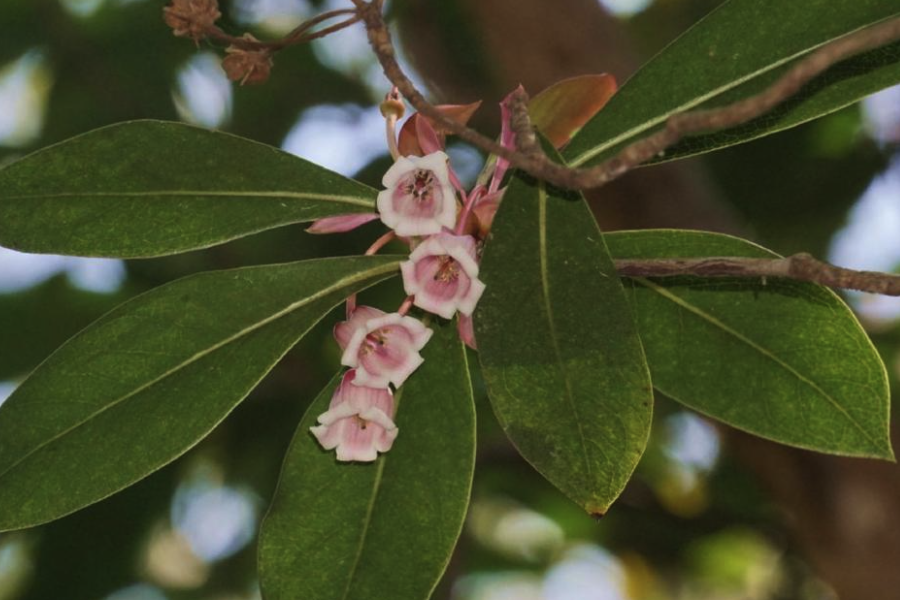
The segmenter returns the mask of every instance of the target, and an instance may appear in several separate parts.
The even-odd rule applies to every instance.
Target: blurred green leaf
[[[120,306],[67,343],[39,367],[0,408],[0,531],[27,527],[61,517],[127,487],[184,453],[212,430],[247,395],[289,349],[332,308],[350,294],[395,274],[398,262],[395,257],[354,257],[308,261],[199,274],[159,287]]]
[[[893,459],[888,430],[889,394],[884,365],[849,308],[831,290],[811,284],[781,279],[762,281],[682,277],[632,281],[628,290],[655,385],[660,391],[687,406],[743,430],[776,441],[813,450],[837,454]],[[746,241],[720,234],[672,230],[618,232],[606,235],[611,254],[617,258],[677,258],[714,256],[777,257],[774,253]]]
[[[206,247],[285,224],[308,221],[327,216],[374,210],[375,190],[272,147],[227,134],[170,122],[138,121],[103,128],[41,150],[0,170],[0,245],[27,252],[120,257],[152,257]]]
[[[572,166],[593,165],[614,154],[624,146],[660,128],[670,115],[697,108],[719,106],[759,93],[811,51],[832,40],[900,13],[900,6],[893,0],[856,0],[852,2],[834,2],[830,0],[728,0],[671,44],[622,86],[600,113],[577,134],[563,154]],[[687,156],[735,144],[782,130],[834,111],[880,89],[900,83],[900,43],[854,57],[830,69],[777,109],[750,123],[726,131],[685,139],[680,145],[666,151],[665,160]]]
[[[461,530],[469,500],[475,457],[475,411],[464,349],[452,324],[432,325],[437,331],[422,353],[426,361],[395,395],[399,435],[392,449],[373,463],[337,463],[333,453],[322,450],[308,430],[326,410],[339,378],[326,387],[304,416],[286,457],[279,486],[260,534],[260,580],[267,600],[314,598],[318,600],[425,600],[430,596],[449,560]]]
[[[24,376],[70,337],[98,318],[124,301],[132,294],[132,290],[109,294],[86,291],[73,287],[62,273],[35,287],[18,292],[0,294],[0,380],[14,380]]]
[[[634,322],[599,229],[580,195],[564,195],[518,174],[507,190],[485,251],[481,275],[487,287],[476,314],[476,334],[483,374],[491,401],[502,427],[525,458],[550,481],[591,514],[602,515],[625,486],[644,449],[648,437],[652,411],[652,392],[646,365]]]

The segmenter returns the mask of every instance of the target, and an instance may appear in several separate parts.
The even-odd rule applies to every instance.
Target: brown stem
[[[858,271],[835,266],[818,260],[805,252],[784,258],[770,259],[721,257],[674,259],[619,259],[614,261],[617,272],[621,275],[634,278],[641,277],[669,277],[689,275],[711,278],[722,277],[757,278],[784,278],[815,283],[837,289],[849,289],[891,296],[900,296],[900,275],[866,271]]]
[[[361,21],[354,9],[340,9],[323,13],[305,21],[285,36],[279,39],[270,41],[261,41],[246,37],[239,37],[231,35],[214,25],[207,28],[205,32],[208,37],[222,43],[230,45],[248,51],[265,51],[273,53],[288,47],[305,43],[325,36]],[[310,33],[310,29],[323,22],[343,15],[352,15],[349,19],[315,32]]]
[[[716,109],[704,109],[672,115],[661,130],[627,146],[612,158],[590,168],[569,168],[552,162],[543,153],[537,143],[527,112],[527,95],[522,91],[512,95],[513,126],[517,134],[517,151],[506,149],[496,142],[448,118],[427,101],[399,66],[392,41],[381,11],[382,0],[353,0],[359,15],[365,23],[370,43],[387,77],[416,109],[464,140],[486,151],[508,159],[512,165],[557,186],[572,189],[588,189],[598,187],[613,180],[656,156],[689,134],[732,127],[759,117],[798,92],[804,85],[836,63],[862,52],[876,48],[900,38],[900,18],[894,18],[850,34],[826,44],[799,62],[773,84],[760,93],[740,101]]]

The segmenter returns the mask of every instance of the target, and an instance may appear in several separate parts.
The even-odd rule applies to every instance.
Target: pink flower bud
[[[418,367],[424,361],[419,353],[434,332],[426,327],[417,319],[397,313],[392,313],[367,320],[363,326],[356,327],[343,353],[342,364],[346,366],[356,368],[356,376],[353,383],[357,385],[379,388],[386,388],[390,384],[399,387]]]
[[[305,230],[312,234],[321,234],[340,233],[350,231],[378,218],[377,213],[356,213],[352,214],[340,215],[322,218],[314,221],[310,227]]]
[[[475,239],[469,235],[459,236],[446,232],[426,238],[412,253],[409,260],[400,264],[406,293],[414,296],[414,305],[445,318],[452,318],[457,310],[465,316],[471,315],[485,288],[484,283],[477,279],[479,269],[476,259]]]
[[[333,396],[329,406],[329,410],[318,417],[319,425],[309,428],[325,450],[336,449],[336,458],[340,461],[353,461],[370,462],[376,460],[378,451],[382,453],[389,451],[399,431],[392,420],[394,409],[394,401],[390,389],[376,389],[353,384],[356,372],[350,369],[344,376]]]
[[[400,236],[421,236],[439,233],[443,227],[452,228],[455,223],[457,211],[457,200],[450,180],[447,155],[443,152],[435,152],[423,157],[410,156],[399,158],[383,177],[382,183],[387,189],[378,194],[377,207],[383,222]]]
[[[457,321],[457,329],[460,339],[470,348],[477,351],[477,343],[475,338],[473,318],[471,316],[467,316],[460,314]]]

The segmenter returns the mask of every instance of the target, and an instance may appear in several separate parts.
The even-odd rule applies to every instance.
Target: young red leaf
[[[566,144],[576,132],[604,106],[616,91],[617,85],[613,76],[606,74],[579,76],[562,80],[550,86],[531,99],[529,106],[529,112],[533,123],[551,142],[557,149]]]

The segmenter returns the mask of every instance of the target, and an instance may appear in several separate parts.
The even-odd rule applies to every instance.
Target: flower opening
[[[414,305],[445,318],[451,318],[458,311],[467,317],[471,315],[485,288],[485,284],[478,279],[479,268],[476,259],[476,243],[474,237],[466,235],[458,236],[445,231],[427,239],[412,252],[409,260],[401,264],[405,292],[415,297]]]
[[[331,400],[328,411],[318,417],[319,425],[309,428],[324,449],[329,450],[336,449],[336,458],[340,461],[351,461],[370,462],[375,460],[379,452],[383,453],[389,451],[398,434],[398,429],[392,419],[394,411],[394,400],[390,389],[378,389],[355,385],[356,370],[349,370],[342,379]]]
[[[434,332],[416,319],[396,313],[392,313],[369,319],[363,324],[356,326],[344,350],[342,364],[356,369],[356,376],[353,383],[357,385],[379,388],[386,388],[390,384],[399,387],[424,361],[419,353]]]
[[[386,189],[378,194],[377,207],[383,222],[400,236],[422,236],[439,233],[443,227],[452,228],[456,219],[457,203],[447,164],[448,156],[443,152],[435,152],[424,157],[400,157],[384,176],[382,182]]]

